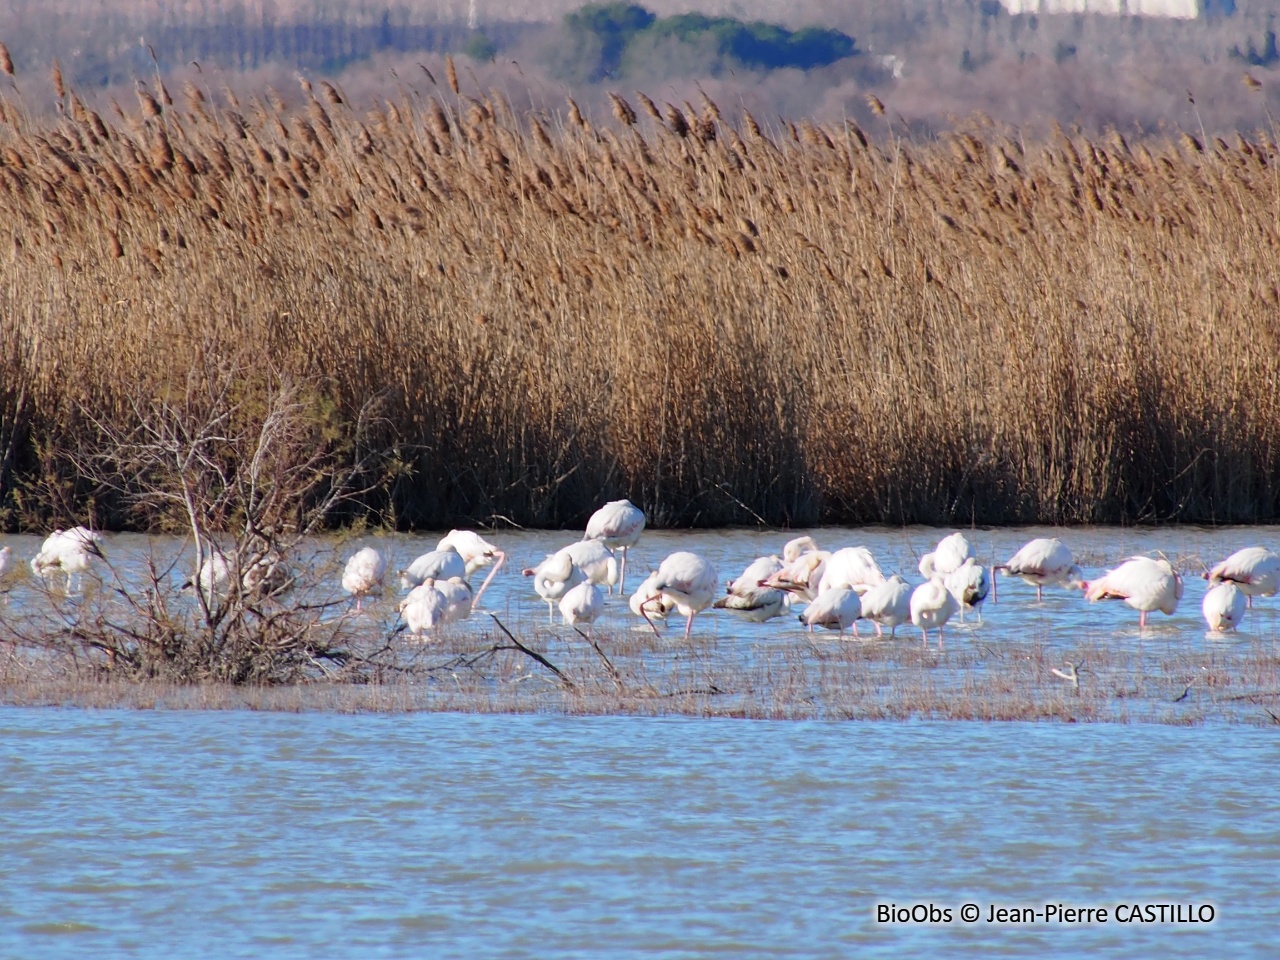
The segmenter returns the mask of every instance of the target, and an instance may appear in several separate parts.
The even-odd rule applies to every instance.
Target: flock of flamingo
[[[918,563],[923,582],[914,587],[898,574],[885,576],[871,552],[863,546],[824,551],[809,535],[793,539],[776,555],[758,557],[722,591],[715,566],[694,552],[678,551],[665,558],[630,597],[630,610],[653,627],[674,611],[685,618],[684,638],[690,638],[695,615],[713,606],[756,621],[770,620],[798,606],[802,624],[858,634],[858,620],[869,621],[879,637],[909,622],[919,629],[925,643],[933,630],[941,647],[943,626],[954,616],[977,610],[995,588],[997,571],[1035,585],[1039,603],[1046,585],[1082,590],[1089,601],[1120,599],[1139,612],[1143,628],[1151,611],[1173,615],[1183,594],[1183,581],[1166,557],[1133,556],[1095,580],[1086,582],[1068,547],[1056,538],[1037,538],[1021,548],[1005,563],[988,568],[979,564],[967,537],[958,532],[946,536]],[[582,539],[561,549],[524,572],[553,617],[557,608],[566,624],[591,626],[605,610],[605,591],[625,593],[627,551],[637,543],[645,527],[645,514],[627,499],[607,503],[591,516]],[[507,556],[472,530],[454,530],[398,574],[406,594],[399,606],[405,627],[415,635],[468,618]],[[1248,547],[1233,554],[1203,574],[1211,582],[1202,604],[1203,617],[1214,633],[1236,629],[1255,596],[1274,596],[1280,588],[1280,555],[1263,547]],[[51,533],[30,565],[36,576],[66,575],[69,591],[102,555],[100,534],[82,526]],[[383,587],[387,561],[375,547],[364,547],[347,560],[341,587],[355,599],[356,608]],[[278,589],[284,584],[285,566],[275,555],[263,555],[247,566],[241,577],[245,589]],[[231,560],[215,549],[186,586],[211,596],[231,575]],[[10,568],[11,547],[0,548],[0,582]],[[479,589],[473,589],[470,580],[483,567],[489,570]]]

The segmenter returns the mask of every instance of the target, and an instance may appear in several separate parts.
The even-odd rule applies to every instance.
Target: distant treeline
[[[692,13],[660,18],[640,5],[621,3],[589,4],[565,17],[574,56],[568,65],[575,78],[593,81],[635,73],[642,68],[680,75],[695,73],[712,76],[734,67],[767,70],[791,67],[805,69],[827,65],[857,53],[854,39],[841,31],[812,27],[793,32],[775,24]]]

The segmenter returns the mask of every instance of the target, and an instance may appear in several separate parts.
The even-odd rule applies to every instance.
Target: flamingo
[[[919,571],[926,580],[932,579],[935,574],[944,577],[958,569],[968,559],[975,556],[972,546],[961,532],[955,532],[941,539],[934,551],[923,556],[919,562]]]
[[[582,622],[591,626],[604,610],[604,596],[597,585],[589,580],[585,580],[567,591],[558,604],[565,623],[572,626]]]
[[[216,592],[230,579],[230,563],[226,554],[216,548],[211,550],[201,563],[195,576],[184,581],[179,587],[180,591],[194,590],[198,586],[206,604],[213,604]]]
[[[579,541],[563,548],[568,553],[574,564],[583,572],[590,583],[597,585],[606,585],[612,595],[614,585],[619,584],[619,565],[617,559],[604,541],[593,539]]]
[[[1202,612],[1211,632],[1220,633],[1235,630],[1244,617],[1247,609],[1244,592],[1233,582],[1225,581],[1212,586],[1206,593],[1202,602]]]
[[[473,607],[478,605],[481,597],[506,559],[505,553],[472,531],[455,529],[439,541],[436,550],[442,550],[451,547],[460,554],[465,563],[467,578],[482,567],[492,565],[489,573],[474,596]]]
[[[798,559],[803,553],[820,552],[819,546],[811,536],[805,535],[791,540],[784,546],[782,558],[784,563],[791,563]]]
[[[980,606],[987,596],[989,584],[986,569],[978,564],[973,557],[968,557],[960,567],[944,577],[944,583],[960,605],[960,619],[963,624],[966,609],[972,610],[977,609],[981,620]]]
[[[550,555],[536,567],[523,569],[523,575],[534,577],[534,590],[548,603],[549,622],[554,622],[554,606],[570,589],[587,580],[586,574],[573,561],[568,548],[564,548]]]
[[[785,605],[786,595],[782,590],[760,585],[763,580],[782,569],[782,563],[776,555],[760,557],[753,561],[739,577],[728,585],[726,595],[716,600],[713,606],[719,609],[727,609],[744,613],[747,619],[757,622],[762,622],[780,615]]]
[[[877,637],[882,636],[882,627],[886,626],[891,629],[891,638],[896,637],[896,627],[911,620],[911,605],[912,587],[902,576],[894,574],[882,583],[870,589],[861,598],[861,617],[875,623]]]
[[[356,598],[356,612],[360,611],[364,597],[374,593],[382,584],[386,566],[385,559],[379,551],[372,547],[365,547],[355,553],[347,562],[342,579],[342,588]]]
[[[1029,584],[1036,586],[1038,603],[1043,601],[1043,586],[1057,584],[1069,586],[1083,582],[1083,571],[1075,564],[1071,550],[1056,538],[1037,538],[1029,542],[1021,548],[1004,564],[993,567],[993,574],[997,571],[1019,577]],[[993,603],[996,598],[993,592]],[[993,590],[995,585],[993,576]]]
[[[592,514],[587,523],[583,540],[602,540],[606,546],[619,552],[621,556],[619,592],[625,592],[625,574],[627,555],[630,548],[635,545],[644,529],[646,520],[644,513],[627,499],[623,499],[607,503]]]
[[[4,584],[7,576],[11,571],[10,560],[12,551],[10,546],[6,546],[0,549],[0,587]]]
[[[399,609],[411,633],[419,636],[424,629],[431,629],[443,623],[447,605],[446,596],[436,588],[434,579],[428,578],[416,587],[401,601]]]
[[[101,534],[82,526],[77,526],[67,530],[57,529],[43,542],[41,550],[31,562],[33,572],[43,577],[54,570],[60,570],[67,575],[67,589],[73,593],[78,587],[81,574],[89,569],[93,558],[104,559],[100,548]]]
[[[869,550],[865,547],[851,547],[837,550],[828,557],[818,588],[819,595],[831,590],[843,587],[851,588],[860,594],[864,594],[871,588],[884,582],[885,578],[878,564]]]
[[[655,587],[658,582],[658,574],[655,570],[646,578],[629,600],[629,606],[634,615],[645,618],[652,625],[651,618],[655,617],[664,620],[675,606],[674,602],[660,595],[655,595]]]
[[[649,596],[641,600],[642,615],[646,615],[647,604],[656,599],[671,601],[676,609],[687,618],[684,640],[689,640],[694,616],[711,605],[715,595],[718,579],[715,567],[699,555],[684,550],[669,555],[660,565],[650,589]]]
[[[809,551],[798,555],[794,560],[785,564],[781,569],[762,580],[760,586],[782,590],[792,594],[807,602],[812,602],[818,595],[826,564],[830,554],[823,551]]]
[[[1203,576],[1213,584],[1224,582],[1234,582],[1247,599],[1247,606],[1251,608],[1253,596],[1274,596],[1280,587],[1280,555],[1263,547],[1252,547],[1239,550],[1218,564]]]
[[[959,603],[940,577],[935,576],[917,587],[912,593],[909,604],[912,623],[922,630],[922,636],[927,646],[928,629],[937,628],[939,649],[943,643],[943,626],[959,609]]]
[[[473,591],[469,583],[463,578],[453,577],[446,580],[436,580],[433,587],[445,598],[445,609],[441,623],[446,624],[468,619],[474,607],[475,599],[480,594]]]
[[[464,579],[468,575],[465,562],[462,556],[451,543],[441,549],[437,549],[421,555],[399,574],[401,586],[406,589],[411,589],[421,584],[427,579],[446,580],[456,576]]]
[[[242,586],[248,594],[263,598],[276,596],[285,592],[294,585],[295,579],[280,554],[273,548],[253,558],[244,570],[241,579]]]
[[[854,636],[858,636],[856,621],[861,615],[861,598],[854,589],[846,587],[838,587],[823,592],[812,602],[808,604],[798,618],[812,632],[814,625],[838,630],[842,635],[844,628],[853,627]]]
[[[1121,599],[1131,607],[1140,611],[1140,627],[1145,627],[1148,612],[1159,610],[1170,616],[1174,613],[1183,594],[1183,582],[1167,559],[1136,556],[1128,559],[1118,567],[1100,578],[1084,585],[1086,598],[1091,602],[1103,599]]]

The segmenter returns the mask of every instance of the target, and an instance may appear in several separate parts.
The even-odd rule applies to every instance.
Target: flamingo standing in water
[[[550,556],[535,567],[526,568],[522,571],[524,575],[533,577],[534,589],[548,605],[549,622],[554,622],[554,607],[571,589],[579,584],[587,581],[587,576],[573,561],[572,556],[567,548],[563,548]]]
[[[679,612],[687,617],[684,639],[689,640],[694,616],[711,605],[715,596],[718,580],[716,569],[712,564],[700,556],[691,552],[681,551],[669,555],[658,568],[648,589],[648,596],[641,599],[640,606],[642,615],[647,619],[647,605],[656,600],[671,603]]]
[[[965,610],[978,610],[981,621],[980,606],[988,595],[989,583],[985,568],[978,564],[973,557],[968,557],[961,566],[944,577],[944,583],[959,603],[960,621],[964,622]]]
[[[422,584],[426,579],[445,580],[455,577],[464,578],[468,576],[465,559],[450,543],[443,548],[434,550],[419,556],[405,569],[399,572],[401,587],[411,589]]]
[[[770,555],[758,558],[750,564],[742,574],[728,585],[726,595],[719,598],[713,605],[716,609],[726,609],[744,613],[749,621],[762,622],[780,615],[785,607],[786,595],[782,590],[761,585],[767,578],[782,569],[783,564],[777,556]]]
[[[821,626],[831,629],[835,629],[842,634],[844,629],[852,627],[855,636],[858,636],[856,621],[862,615],[861,598],[855,590],[847,587],[838,587],[821,593],[815,600],[808,604],[798,618],[812,632],[814,626]]]
[[[921,629],[924,642],[927,646],[928,629],[937,629],[939,649],[943,644],[943,626],[959,609],[959,603],[940,577],[935,577],[916,587],[912,593],[909,604],[912,623]]]
[[[1083,571],[1075,564],[1071,550],[1057,538],[1037,538],[1029,542],[1017,551],[1006,563],[993,567],[993,573],[1001,571],[1011,576],[1017,576],[1037,588],[1037,603],[1043,602],[1043,586],[1057,584],[1069,586],[1083,582]],[[995,582],[993,577],[993,602],[995,602]]]
[[[933,552],[924,555],[919,562],[919,571],[926,581],[932,579],[935,575],[943,577],[958,570],[969,558],[976,557],[972,546],[962,533],[956,532],[941,539]]]
[[[618,584],[620,575],[619,562],[603,540],[588,539],[579,541],[563,548],[568,554],[575,566],[582,570],[589,582],[598,586],[604,584],[612,595],[614,586]]]
[[[1253,596],[1274,596],[1280,588],[1280,555],[1263,547],[1250,547],[1238,551],[1218,564],[1203,576],[1212,583],[1233,582],[1246,597],[1247,606],[1251,608]]]
[[[589,626],[603,613],[605,604],[604,596],[597,585],[587,579],[567,591],[560,601],[558,606],[565,623],[572,626],[583,623]]]
[[[645,514],[627,499],[623,499],[606,503],[589,518],[583,540],[601,540],[610,549],[618,551],[621,555],[619,582],[619,593],[625,592],[625,576],[626,562],[629,549],[636,544],[645,526]]]
[[[472,531],[454,529],[438,542],[437,551],[451,546],[460,554],[464,561],[468,578],[481,567],[492,564],[490,571],[475,594],[471,605],[477,606],[483,593],[506,559],[505,553]]]
[[[911,620],[911,598],[913,591],[911,586],[902,576],[894,574],[883,583],[868,590],[861,598],[861,616],[875,624],[877,637],[882,637],[882,628],[886,626],[891,629],[891,638],[896,637],[896,627]]]
[[[827,558],[818,589],[819,595],[833,589],[848,588],[855,590],[859,595],[865,594],[869,589],[884,582],[885,578],[878,564],[869,550],[865,547],[851,547],[837,550]]]
[[[1212,586],[1206,593],[1202,602],[1202,612],[1211,632],[1220,633],[1235,630],[1244,617],[1247,609],[1245,595],[1235,583],[1225,581]]]
[[[1183,594],[1183,582],[1167,559],[1136,556],[1128,559],[1118,567],[1096,580],[1085,584],[1085,596],[1091,603],[1103,599],[1120,599],[1140,612],[1140,627],[1145,627],[1149,611],[1159,610],[1168,615],[1173,615]]]
[[[385,560],[380,552],[372,547],[365,547],[355,553],[348,561],[345,567],[342,579],[343,589],[356,598],[356,612],[360,612],[363,599],[377,590],[382,585],[386,566]]]
[[[43,578],[55,570],[60,570],[67,575],[67,588],[69,592],[77,592],[81,575],[91,568],[91,561],[104,558],[100,548],[101,534],[82,526],[77,526],[67,530],[57,529],[43,542],[41,550],[31,562],[32,571]]]

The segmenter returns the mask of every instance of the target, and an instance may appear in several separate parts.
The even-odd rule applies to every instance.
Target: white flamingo
[[[716,600],[713,606],[719,609],[726,609],[743,613],[746,619],[760,623],[782,614],[786,603],[786,594],[781,590],[760,585],[762,581],[782,569],[782,563],[776,555],[756,558],[738,578],[728,584],[726,595]]]
[[[629,599],[629,605],[633,614],[650,621],[654,618],[665,620],[668,615],[675,607],[674,602],[662,596],[655,593],[655,587],[658,582],[658,574],[655,570],[641,584]]]
[[[855,590],[847,587],[837,587],[824,592],[811,602],[798,617],[811,633],[815,625],[837,630],[841,635],[845,629],[852,627],[855,636],[859,636],[856,621],[861,615],[861,598]]]
[[[469,583],[463,578],[453,577],[442,581],[438,580],[434,582],[435,589],[445,598],[445,607],[442,623],[446,624],[468,619],[474,607],[475,599],[479,595],[478,591],[473,592]]]
[[[219,590],[229,581],[231,564],[226,554],[217,548],[212,548],[200,565],[195,577],[187,579],[179,587],[180,591],[194,590],[198,586],[206,604],[213,605]]]
[[[831,590],[844,587],[855,590],[861,595],[871,588],[884,582],[885,578],[875,558],[867,548],[862,546],[845,548],[836,551],[827,558],[818,588],[819,595]]]
[[[79,587],[81,575],[90,568],[94,559],[104,559],[100,548],[101,534],[82,526],[77,526],[67,530],[56,529],[43,543],[41,550],[31,562],[32,571],[43,578],[57,569],[67,575],[67,592],[76,592]]]
[[[6,546],[0,549],[0,587],[2,587],[11,571],[11,555],[12,551],[10,546]]]
[[[618,551],[621,555],[619,582],[619,592],[625,592],[625,578],[626,562],[629,549],[636,544],[645,527],[646,518],[643,512],[626,498],[607,503],[592,514],[587,523],[583,540],[601,540],[610,549]]]
[[[429,578],[414,588],[401,602],[399,608],[407,626],[412,634],[419,635],[425,630],[430,630],[443,622],[448,603],[443,593],[436,589],[435,580]]]
[[[1037,602],[1043,602],[1043,586],[1061,584],[1066,586],[1077,585],[1083,582],[1083,571],[1075,563],[1071,550],[1057,538],[1036,538],[1024,545],[1005,563],[994,567],[992,572],[1001,571],[1011,576],[1016,576],[1037,588]],[[995,582],[992,578],[993,602],[995,602]]]
[[[437,549],[421,555],[399,574],[401,586],[406,589],[412,589],[429,579],[438,580],[446,580],[455,577],[466,578],[468,574],[463,556],[449,543],[442,549]]]
[[[436,549],[441,550],[451,546],[460,554],[466,564],[466,576],[470,577],[474,572],[482,567],[492,565],[488,574],[474,595],[472,606],[477,608],[482,595],[506,559],[505,553],[472,531],[455,529],[439,541]]]
[[[896,627],[911,620],[911,598],[913,590],[911,586],[902,576],[894,574],[883,583],[870,589],[861,598],[861,616],[875,624],[877,636],[882,636],[882,627],[890,627],[892,638],[896,636]]]
[[[1182,580],[1167,559],[1136,556],[1128,559],[1115,569],[1107,572],[1104,576],[1085,585],[1085,596],[1091,602],[1106,599],[1120,599],[1140,612],[1140,627],[1145,627],[1148,613],[1157,609],[1169,616],[1173,615],[1183,594]]]
[[[944,583],[960,605],[960,619],[963,624],[966,610],[978,610],[981,621],[980,607],[988,594],[989,584],[986,569],[978,564],[973,557],[969,557],[961,566],[944,577]]]
[[[642,598],[641,605],[642,615],[647,616],[647,604],[654,600],[670,601],[679,612],[687,617],[684,639],[689,640],[694,616],[711,605],[717,589],[718,577],[715,567],[699,555],[685,551],[679,551],[668,556],[660,565],[655,575],[648,597]]]
[[[1244,617],[1247,609],[1245,594],[1234,582],[1225,581],[1212,586],[1206,593],[1202,602],[1202,612],[1210,630],[1216,633],[1222,633],[1235,630]]]
[[[942,577],[957,570],[968,559],[975,556],[972,546],[962,533],[956,532],[941,539],[933,552],[924,555],[919,562],[919,571],[926,580],[930,580],[936,575]]]
[[[372,547],[365,547],[355,553],[348,561],[345,567],[342,579],[342,588],[356,598],[356,613],[361,610],[363,598],[372,594],[382,586],[386,565],[385,559],[377,549]]]
[[[782,590],[787,592],[806,602],[812,602],[818,595],[829,554],[824,551],[809,551],[800,554],[777,571],[761,581],[761,586]]]
[[[260,598],[275,597],[292,588],[296,582],[291,571],[279,553],[273,549],[269,549],[251,558],[241,577],[242,586],[248,595]]]
[[[1251,608],[1253,596],[1274,596],[1280,588],[1280,555],[1264,547],[1249,547],[1236,552],[1218,564],[1203,576],[1213,584],[1224,582],[1234,582],[1247,599],[1247,606]]]
[[[909,604],[912,623],[922,630],[922,636],[927,646],[929,629],[937,629],[939,649],[943,644],[943,626],[959,609],[959,603],[940,577],[935,577],[916,587],[912,593]]]
[[[581,569],[590,583],[607,586],[610,594],[619,582],[620,573],[618,560],[603,540],[590,539],[576,542],[563,548],[570,556],[575,566]]]
[[[586,574],[573,561],[568,548],[564,548],[548,556],[536,567],[526,568],[522,571],[523,575],[533,577],[534,590],[548,604],[549,622],[554,622],[554,607],[570,589],[587,580]]]
[[[604,596],[597,585],[587,580],[570,589],[560,600],[558,607],[565,623],[572,626],[582,623],[590,626],[603,613],[605,603]]]
[[[802,554],[820,552],[819,546],[811,536],[805,535],[793,539],[787,542],[784,547],[782,557],[783,562],[788,564],[799,558]]]

